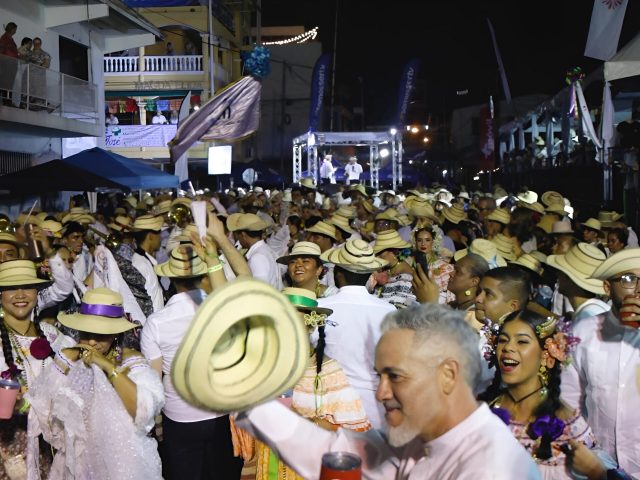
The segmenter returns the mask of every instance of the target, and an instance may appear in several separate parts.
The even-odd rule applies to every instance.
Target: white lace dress
[[[137,385],[137,407],[135,420],[130,416],[120,398],[101,370],[96,366],[86,367],[80,360],[72,363],[58,355],[55,362],[47,366],[31,387],[28,396],[32,406],[32,415],[37,416],[38,426],[44,437],[57,451],[49,475],[49,479],[150,479],[161,479],[161,462],[158,454],[156,441],[147,435],[154,426],[154,417],[160,412],[164,402],[164,391],[159,377],[142,356],[133,356],[124,361],[121,368],[128,368],[128,377]],[[66,376],[61,368],[63,361],[69,369]]]

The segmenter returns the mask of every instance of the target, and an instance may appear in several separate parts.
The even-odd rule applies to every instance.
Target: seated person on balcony
[[[166,118],[162,113],[162,111],[158,110],[152,120],[152,124],[156,125],[163,124],[168,124],[168,122]]]
[[[117,116],[112,113],[106,118],[106,124],[107,126],[111,125],[112,126],[117,125],[119,124],[119,120]]]
[[[166,50],[165,55],[168,56],[174,56],[175,54],[174,48],[172,42],[168,42],[166,45]]]

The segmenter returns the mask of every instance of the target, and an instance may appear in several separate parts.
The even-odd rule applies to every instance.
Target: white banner
[[[594,0],[594,4],[592,12],[590,27],[584,54],[585,56],[602,60],[608,60],[616,54],[620,35],[627,5],[627,0]]]
[[[597,148],[603,148],[593,126],[591,116],[587,105],[585,99],[582,88],[580,82],[575,82],[576,90],[582,123],[583,130],[586,136],[588,136]]]
[[[106,127],[105,134],[105,148],[120,147],[166,147],[171,140],[175,136],[177,129],[177,125],[116,125]]]

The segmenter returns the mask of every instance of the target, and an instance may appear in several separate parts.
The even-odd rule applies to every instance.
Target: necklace
[[[9,324],[6,321],[4,322],[7,327],[16,334],[22,336],[29,336],[27,335],[31,328],[32,324],[30,320],[28,323],[28,324],[27,328],[24,333],[19,331],[15,328]]]
[[[9,332],[9,337],[11,345],[15,353],[15,363],[23,367],[20,375],[23,393],[29,390],[29,380],[35,379],[36,375],[34,371],[29,358],[30,354],[30,348],[23,345],[18,337],[13,332]],[[41,372],[44,368],[46,359],[42,359]]]
[[[518,400],[514,398],[509,390],[505,391],[513,403],[516,405],[520,403],[526,399],[532,396],[536,393],[540,391],[543,387],[542,386],[528,394]]]

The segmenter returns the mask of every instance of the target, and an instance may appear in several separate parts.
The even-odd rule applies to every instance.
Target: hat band
[[[80,313],[86,315],[93,315],[109,317],[113,318],[124,317],[124,309],[122,306],[110,305],[94,304],[90,304],[82,303],[79,310]]]
[[[317,307],[318,303],[317,301],[308,298],[303,296],[297,295],[290,295],[286,294],[287,297],[294,306],[298,305],[306,307]]]

